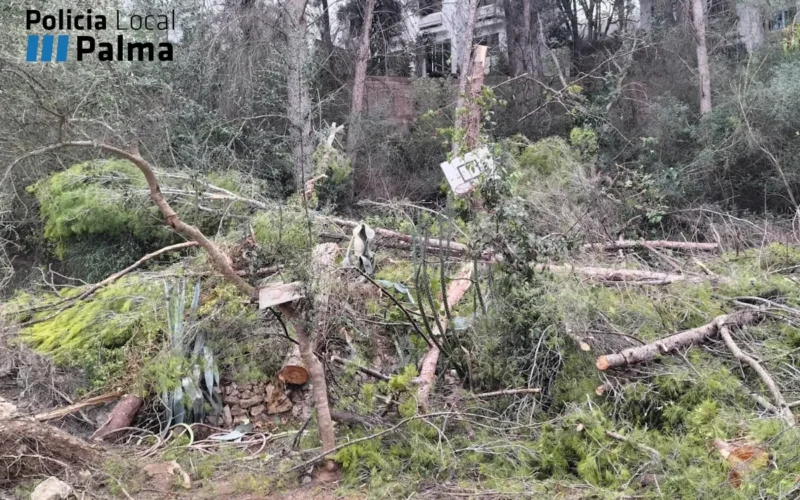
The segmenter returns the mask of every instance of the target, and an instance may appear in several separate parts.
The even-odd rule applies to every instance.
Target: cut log
[[[304,363],[300,352],[300,348],[298,344],[292,344],[292,347],[287,354],[284,362],[278,376],[280,380],[286,383],[297,385],[303,385],[308,382],[309,374]]]
[[[588,243],[583,245],[583,249],[588,249],[610,251],[640,247],[663,248],[668,249],[683,250],[714,251],[720,248],[717,243],[701,243],[674,241],[656,240],[647,241],[645,240],[620,240],[618,241],[603,243]]]
[[[143,403],[143,399],[139,396],[128,394],[123,397],[117,404],[112,411],[107,421],[92,435],[92,439],[97,440],[102,440],[106,437],[115,433],[119,430],[130,426],[137,412]]]
[[[262,310],[288,303],[298,300],[304,297],[302,283],[298,282],[275,284],[258,289],[259,305],[259,309]]]
[[[659,285],[664,284],[670,284],[678,282],[688,282],[692,283],[706,281],[707,277],[696,276],[630,269],[621,269],[590,267],[578,267],[566,264],[560,265],[536,264],[535,269],[542,271],[549,271],[557,273],[569,273],[578,274],[595,281],[610,283],[649,284]]]
[[[754,324],[761,316],[755,311],[742,311],[720,316],[708,324],[672,335],[644,345],[627,349],[618,353],[613,353],[598,357],[596,361],[597,368],[602,371],[612,368],[648,361],[678,349],[690,346],[704,341],[708,338],[719,333],[721,328],[730,326],[743,326]]]
[[[429,409],[429,398],[435,379],[435,373],[440,351],[436,345],[431,345],[423,357],[421,364],[419,376],[414,381],[419,385],[418,394],[418,404],[420,409],[423,413],[427,413]],[[465,264],[455,279],[452,280],[448,286],[446,296],[447,310],[451,310],[462,298],[472,283],[471,279],[473,268],[473,264]],[[443,303],[440,309],[440,322],[442,329],[446,331],[447,327],[447,320]],[[434,330],[431,335],[437,334]]]

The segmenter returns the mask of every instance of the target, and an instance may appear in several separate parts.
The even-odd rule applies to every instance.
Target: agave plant
[[[212,414],[219,415],[222,411],[222,403],[219,391],[215,391],[219,386],[220,380],[218,367],[212,351],[205,343],[205,334],[197,328],[196,318],[200,294],[200,280],[195,283],[190,307],[187,315],[186,308],[186,291],[187,279],[172,288],[165,281],[165,295],[167,303],[167,316],[170,345],[173,356],[187,359],[190,373],[179,381],[172,391],[165,391],[162,395],[165,407],[164,421],[165,425],[164,432],[175,424],[202,422],[206,415],[206,402],[210,405]]]

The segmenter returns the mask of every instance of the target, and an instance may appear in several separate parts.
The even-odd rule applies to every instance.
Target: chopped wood
[[[92,439],[97,440],[101,440],[119,430],[130,426],[137,412],[143,403],[143,399],[137,395],[127,394],[117,404],[111,413],[108,420],[92,435]]]
[[[428,350],[421,361],[421,365],[419,376],[415,378],[415,383],[419,384],[418,397],[418,403],[421,411],[426,414],[429,409],[429,398],[435,378],[435,373],[440,351],[438,347],[434,344],[429,346]],[[448,286],[446,296],[447,310],[451,310],[461,299],[469,288],[472,283],[471,278],[474,266],[470,263],[463,266],[457,277],[452,280]],[[440,311],[440,322],[443,333],[447,328],[447,317],[445,313],[445,302],[443,302]],[[431,335],[436,335],[436,332],[431,332]]]
[[[389,381],[390,377],[377,370],[376,369],[360,365],[354,361],[349,360],[333,355],[330,360],[343,365],[348,365],[352,366],[357,370],[363,373],[378,379],[385,381]]]
[[[608,369],[651,360],[680,348],[688,347],[704,341],[708,338],[719,333],[721,328],[729,325],[744,326],[755,323],[761,316],[755,311],[740,311],[731,314],[719,316],[708,324],[672,335],[644,345],[630,348],[617,353],[608,354],[597,358],[596,365],[598,369],[604,371]]]
[[[61,418],[81,409],[87,407],[106,403],[117,399],[121,397],[123,393],[119,391],[114,391],[86,399],[70,405],[46,412],[41,413],[34,416],[34,419],[38,421],[47,421]]]
[[[286,383],[297,385],[303,385],[307,383],[309,378],[309,374],[304,363],[300,352],[300,348],[299,344],[292,344],[292,347],[286,356],[281,369],[278,374],[279,379]]]
[[[292,282],[266,286],[258,290],[259,308],[261,310],[296,301],[304,297],[302,282]]]
[[[713,444],[723,458],[731,468],[729,475],[729,481],[734,488],[739,488],[745,478],[746,479],[751,472],[767,467],[770,461],[769,454],[762,446],[752,443],[743,443],[727,442],[720,439],[715,439]]]
[[[640,247],[660,248],[682,250],[713,251],[719,249],[718,243],[702,243],[658,240],[620,240],[606,243],[588,243],[583,245],[583,249],[588,249],[610,251]]]
[[[795,426],[795,419],[793,414],[777,385],[770,375],[757,360],[746,354],[740,349],[733,339],[727,324],[719,324],[719,332],[726,345],[731,352],[737,359],[751,367],[759,376],[767,387],[772,396],[779,413],[790,426]]]
[[[688,282],[692,283],[704,281],[708,279],[701,276],[696,276],[630,269],[619,269],[584,266],[575,266],[567,264],[561,265],[538,264],[534,267],[541,272],[545,270],[560,273],[569,273],[578,274],[593,280],[606,283],[621,283],[643,285],[664,285],[679,282]]]

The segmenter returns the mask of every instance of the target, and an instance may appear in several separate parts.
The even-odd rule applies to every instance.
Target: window
[[[788,9],[779,11],[773,13],[769,25],[769,29],[773,31],[782,30],[788,27],[793,21],[795,16],[796,10],[794,9]]]
[[[434,42],[426,46],[426,74],[430,76],[444,76],[451,74],[451,45],[450,40],[438,43]]]

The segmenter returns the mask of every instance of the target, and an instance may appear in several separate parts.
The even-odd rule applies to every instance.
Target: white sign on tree
[[[485,147],[466,153],[463,157],[457,157],[448,162],[444,162],[440,165],[451,188],[456,195],[463,195],[472,191],[480,176],[483,172],[493,167],[493,161],[488,149]]]

